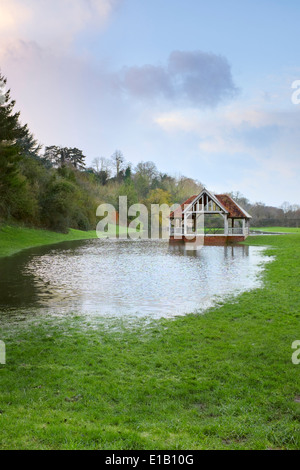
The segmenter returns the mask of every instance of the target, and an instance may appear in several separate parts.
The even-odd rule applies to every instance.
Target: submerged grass
[[[199,449],[300,449],[300,441],[300,367],[292,364],[292,343],[300,337],[300,289],[299,285],[300,235],[287,236],[253,237],[246,242],[258,246],[268,245],[267,254],[276,257],[275,261],[266,265],[263,288],[243,294],[233,302],[210,310],[204,315],[194,315],[156,322],[146,330],[140,324],[130,329],[94,327],[88,328],[81,317],[65,319],[34,319],[30,323],[2,325],[0,337],[7,344],[7,366],[0,366],[0,448],[8,449]]]

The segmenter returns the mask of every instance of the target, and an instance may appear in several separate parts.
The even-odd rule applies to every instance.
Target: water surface
[[[67,242],[62,244],[28,250],[0,261],[0,315],[18,315],[45,314],[66,315],[76,313],[92,317],[147,317],[151,319],[167,318],[205,310],[217,301],[260,286],[260,274],[267,259],[263,254],[263,248],[242,246],[228,247],[204,247],[197,252],[187,251],[184,246],[170,246],[166,241],[119,241],[92,240],[79,242]]]

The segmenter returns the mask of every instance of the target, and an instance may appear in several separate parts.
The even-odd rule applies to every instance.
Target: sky
[[[0,69],[6,77],[22,119],[42,144],[77,147],[83,150],[89,166],[96,157],[110,157],[118,148],[134,166],[140,161],[153,161],[161,172],[195,178],[210,190],[218,193],[239,191],[252,201],[279,206],[285,201],[300,205],[300,100],[292,100],[294,82],[300,79],[300,67],[298,46],[300,35],[299,20],[300,4],[297,0],[105,0],[0,0]]]

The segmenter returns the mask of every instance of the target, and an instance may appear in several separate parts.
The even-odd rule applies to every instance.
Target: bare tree
[[[111,172],[112,161],[104,157],[98,157],[93,160],[92,165],[95,170],[98,174],[102,172],[106,172],[109,176]]]
[[[119,178],[121,170],[123,169],[125,163],[125,159],[124,156],[120,150],[116,150],[112,156],[111,159],[114,167],[116,171],[116,177]]]
[[[281,208],[284,212],[285,213],[289,212],[291,209],[291,204],[289,202],[285,201],[281,206]]]

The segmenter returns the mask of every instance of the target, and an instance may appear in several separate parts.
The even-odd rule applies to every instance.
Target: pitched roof
[[[229,213],[229,217],[232,218],[253,218],[243,209],[229,196],[225,194],[220,194],[222,195],[215,195],[215,196],[222,205]]]
[[[251,215],[249,214],[238,204],[229,196],[225,194],[217,195],[212,196],[207,190],[203,190],[201,194],[204,192],[206,192],[219,201],[223,209],[228,212],[228,216],[231,218],[247,218],[252,219]],[[181,218],[186,207],[192,204],[199,196],[199,195],[194,195],[181,204],[175,211],[170,213],[170,218]]]
[[[197,197],[197,195],[194,195],[188,199],[183,203],[173,212],[171,212],[170,217],[171,218],[182,217],[183,212],[186,206],[191,204]]]

